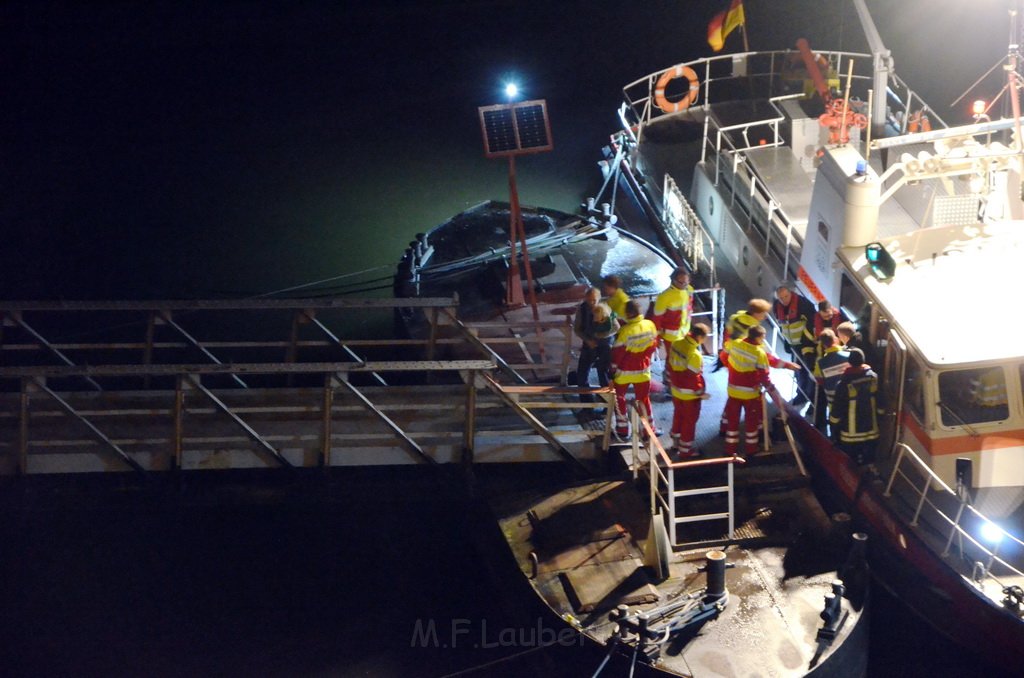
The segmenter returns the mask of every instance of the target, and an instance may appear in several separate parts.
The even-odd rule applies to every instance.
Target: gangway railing
[[[0,364],[127,364],[135,361],[144,365],[203,360],[211,363],[277,361],[296,362],[340,359],[360,363],[386,352],[411,352],[433,361],[441,348],[470,343],[482,359],[493,359],[514,382],[528,383],[518,372],[554,373],[564,387],[567,382],[573,336],[570,318],[538,322],[495,321],[464,324],[457,316],[458,296],[430,298],[372,299],[336,298],[281,299],[112,301],[0,301]],[[343,338],[342,333],[368,311],[389,311],[414,309],[425,314],[430,333],[422,338]],[[518,347],[522,360],[504,360],[498,353],[509,346]],[[458,330],[459,336],[440,336],[439,327],[447,324]],[[224,332],[220,325],[244,325],[246,334]],[[81,378],[92,390],[102,391],[104,385],[85,375]],[[251,386],[240,375],[231,373],[229,377],[241,389]],[[380,385],[387,385],[379,373],[368,375]]]
[[[458,305],[458,298],[366,299],[327,297],[302,299],[167,300],[119,301],[0,301],[0,364],[118,364],[139,363],[143,365],[182,362],[197,358],[212,363],[278,361],[291,362],[330,360],[339,355],[355,363],[367,361],[367,352],[382,352],[405,346],[422,352],[429,361],[435,357],[439,343],[458,343],[459,339],[440,339],[433,330],[426,339],[340,339],[337,327],[352,323],[353,317],[369,310],[390,311],[406,308],[420,309],[432,319]],[[228,372],[235,385],[245,388],[249,386],[238,374]],[[104,387],[91,377],[82,377],[93,390],[102,391]],[[316,328],[314,337],[302,337],[302,326]],[[240,323],[246,329],[242,339],[236,329]],[[376,373],[370,376],[383,386],[383,379]],[[329,315],[334,329],[323,321]]]
[[[117,417],[126,422],[121,434],[166,419],[166,439],[138,439],[136,434],[128,440],[137,445],[168,447],[169,470],[181,469],[185,446],[187,415],[186,396],[194,392],[213,405],[257,444],[257,453],[269,456],[275,466],[288,467],[294,465],[267,435],[259,433],[244,416],[258,415],[271,420],[302,418],[319,406],[319,445],[318,466],[331,466],[334,398],[337,390],[346,390],[359,399],[365,408],[385,424],[414,458],[423,463],[436,463],[416,441],[350,382],[349,376],[358,373],[418,373],[449,372],[466,376],[470,384],[476,384],[478,374],[492,371],[496,367],[490,360],[464,360],[460,361],[382,361],[378,362],[170,364],[150,365],[58,365],[0,366],[0,379],[21,383],[13,444],[19,473],[27,473],[30,443],[47,447],[46,441],[31,440],[31,432],[40,424],[39,413],[31,406],[40,392],[55,402],[63,412],[77,420],[110,456],[136,472],[155,470],[145,468],[96,422],[105,418]],[[257,406],[233,407],[225,402],[224,392],[217,394],[202,384],[203,378],[224,375],[302,375],[319,377],[321,400],[316,404],[303,400],[285,404],[262,403]],[[103,393],[103,401],[86,400],[88,409],[75,407],[70,393],[61,393],[47,385],[48,380],[83,377],[120,379],[139,376],[172,378],[175,384],[173,389],[141,391],[128,387],[120,388],[125,400],[118,400],[116,388]],[[55,449],[66,448],[69,442],[59,437],[50,442]],[[470,389],[466,400],[474,399],[475,389]],[[297,389],[277,389],[283,392],[293,392]]]
[[[421,443],[424,439],[447,458],[460,449],[452,433],[409,415],[388,394],[386,379],[445,388],[442,384],[467,383],[465,412],[474,414],[481,370],[491,379],[497,369],[524,391],[498,389],[509,408],[568,459],[568,450],[544,424],[552,417],[533,415],[538,408],[587,409],[604,405],[608,412],[602,432],[580,427],[603,450],[608,450],[612,395],[609,389],[582,390],[565,386],[574,337],[569,316],[539,323],[530,321],[463,324],[456,316],[457,297],[423,299],[286,299],[29,302],[0,302],[0,397],[10,404],[0,411],[0,474],[45,472],[72,466],[143,472],[177,468],[220,454],[242,465],[331,465],[331,454],[350,443],[363,450],[355,463],[370,463],[380,437],[424,464],[435,461]],[[426,314],[430,329],[427,338],[343,338],[346,330],[360,331],[368,310],[409,309]],[[387,429],[384,433],[330,430],[352,422],[353,413],[368,414]],[[560,386],[530,386],[523,374],[557,372]],[[471,459],[475,445],[473,420],[463,434],[462,455]],[[446,415],[457,427],[464,414],[449,408]],[[599,404],[578,403],[579,396],[593,394]],[[455,348],[452,359],[436,359],[448,347]],[[438,325],[451,325],[456,332],[439,333]],[[533,350],[537,342],[545,342],[547,351]],[[534,394],[550,403],[534,405]],[[388,360],[397,353],[410,360]],[[565,438],[579,442],[579,432]],[[311,457],[319,445],[319,462]],[[492,397],[482,407],[495,407]],[[405,421],[416,433],[403,429]]]
[[[678,543],[678,527],[683,524],[706,521],[727,520],[727,540],[735,538],[735,508],[734,465],[746,463],[743,458],[735,455],[726,457],[681,461],[673,461],[664,449],[650,424],[640,410],[640,406],[634,402],[630,410],[632,430],[631,442],[632,448],[631,470],[635,482],[641,473],[646,473],[649,480],[650,513],[652,517],[658,514],[660,508],[666,521],[671,545],[675,548],[707,543],[703,541]],[[720,494],[725,494],[726,510],[717,512],[688,514],[678,510],[679,499]],[[694,487],[677,482],[676,474],[708,467],[724,468],[726,476],[723,484]]]
[[[987,578],[996,583],[1001,591],[1011,584],[992,572],[995,567],[1001,575],[1024,578],[1024,541],[1000,528],[970,504],[967,488],[951,489],[907,444],[896,442],[898,453],[884,491],[885,497],[892,497],[898,480],[905,483],[909,497],[913,503],[913,512],[910,525],[917,527],[923,522],[941,534],[945,532],[945,547],[940,554],[944,557],[949,556],[955,542],[960,556],[960,563],[966,562],[971,565],[971,578],[980,586]],[[992,549],[986,546],[972,533],[970,526],[980,530],[984,525],[992,525],[1000,534],[1000,538]],[[1012,545],[1014,558],[1012,562],[1005,557],[1004,542]],[[972,525],[965,527],[965,522],[969,519]],[[917,477],[912,477],[911,472],[916,472]]]
[[[503,385],[487,374],[480,374],[480,378],[486,386],[548,442],[550,446],[579,471],[590,472],[572,453],[558,435],[536,417],[530,410],[592,410],[601,407],[605,408],[604,425],[600,431],[579,430],[572,433],[576,436],[582,434],[589,439],[600,438],[600,451],[607,453],[610,443],[615,395],[611,387],[583,389],[574,387]],[[466,427],[470,452],[472,452],[475,412],[468,409]],[[589,395],[598,398],[596,402],[583,401],[578,398]]]

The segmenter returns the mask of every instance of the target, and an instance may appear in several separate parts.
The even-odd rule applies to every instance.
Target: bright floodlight
[[[981,535],[985,541],[995,544],[1000,542],[1004,534],[1000,528],[991,522],[985,521],[981,526]]]
[[[987,107],[987,103],[983,100],[975,100],[972,105],[972,112],[974,116],[980,116],[986,113]]]
[[[509,99],[513,99],[517,96],[519,92],[518,87],[515,83],[510,82],[505,85],[505,94]]]

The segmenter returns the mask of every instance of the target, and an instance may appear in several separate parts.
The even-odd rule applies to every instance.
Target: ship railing
[[[950,555],[955,543],[962,563],[969,563],[971,578],[980,586],[987,578],[996,583],[1000,591],[1010,584],[1001,580],[999,576],[1024,578],[1024,541],[1000,528],[970,503],[967,488],[952,489],[905,443],[896,443],[897,456],[883,495],[891,497],[894,491],[900,493],[896,483],[898,479],[905,483],[909,497],[914,504],[910,525],[917,527],[923,522],[937,532],[945,535],[945,546],[941,553],[944,558]],[[989,548],[979,539],[981,530],[986,526],[992,526],[1000,535],[993,548]]]
[[[768,98],[792,95],[794,88],[801,90],[798,96],[812,96],[807,79],[803,77],[800,53],[795,50],[755,51],[706,57],[679,64],[691,68],[698,76],[699,98],[690,108],[708,110],[710,103],[737,99],[739,90],[751,97],[751,93]],[[623,87],[624,101],[633,118],[626,120],[625,130],[632,132],[632,124],[643,126],[660,117],[679,114],[662,111],[654,102],[656,83],[666,71],[674,69],[674,65],[647,75]],[[851,59],[856,69],[852,76],[851,94],[866,100],[868,90],[873,84],[872,55],[854,52],[814,50],[816,54],[828,61],[831,81],[845,79]],[[889,72],[887,97],[891,125],[902,133],[906,132],[908,121],[907,111],[927,110],[932,124],[945,127],[946,123],[896,74]],[[788,68],[795,64],[798,69],[787,73]]]
[[[738,456],[680,461],[673,461],[660,442],[639,403],[633,402],[630,407],[631,429],[631,469],[634,481],[638,480],[641,473],[647,474],[649,482],[649,508],[652,518],[660,513],[664,518],[672,547],[684,548],[709,543],[719,543],[723,540],[679,542],[678,526],[688,523],[723,520],[727,521],[726,539],[730,540],[735,538],[735,498],[734,465],[746,463],[744,459]],[[685,514],[678,511],[679,500],[690,497],[710,496],[725,495],[725,510],[691,514]],[[685,477],[690,472],[710,467],[724,468],[726,477],[722,484],[696,486],[680,480],[677,474]]]
[[[716,286],[715,259],[715,247],[714,240],[706,230],[703,223],[677,184],[673,177],[665,173],[662,206],[662,218],[667,235],[681,257],[688,262],[693,271],[706,270],[708,282],[712,286]]]
[[[701,161],[706,162],[710,153],[714,163],[713,177],[716,187],[724,177],[732,190],[732,206],[739,205],[748,217],[748,225],[757,231],[764,244],[764,257],[776,260],[781,278],[791,278],[789,271],[799,260],[800,236],[779,202],[745,161],[745,155],[762,149],[787,145],[780,128],[786,117],[778,104],[788,99],[805,98],[808,94],[805,82],[802,92],[794,93],[785,91],[794,87],[795,77],[784,77],[781,72],[786,64],[799,60],[799,52],[789,51],[755,52],[708,57],[680,64],[692,68],[700,79],[700,98],[687,111],[698,110],[704,125]],[[643,127],[662,117],[682,114],[664,112],[654,104],[655,84],[665,71],[658,71],[627,85],[624,89],[625,109],[620,112],[625,132],[635,141],[643,137]],[[758,91],[769,100],[777,115],[723,127],[711,113],[710,101],[737,99],[737,87],[749,96]],[[886,96],[890,111],[888,126],[894,133],[905,133],[908,123],[908,110],[927,110],[934,126],[946,126],[945,122],[926,106],[917,94],[894,74],[890,74]],[[846,73],[850,59],[863,66],[861,71],[853,74],[852,93],[865,98],[873,80],[870,55],[844,52],[815,52],[828,61],[833,80]],[[647,190],[656,191],[661,187],[649,186]],[[631,126],[629,112],[636,122]]]
[[[793,223],[764,181],[755,173],[743,154],[730,152],[715,152],[715,183],[724,182],[729,188],[729,207],[746,217],[746,231],[760,240],[763,256],[776,264],[776,273],[781,279],[792,278],[792,269],[799,263],[801,242],[800,235]],[[729,157],[727,163],[720,162],[724,155]]]

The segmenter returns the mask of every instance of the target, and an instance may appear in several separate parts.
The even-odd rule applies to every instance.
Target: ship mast
[[[871,103],[871,134],[873,138],[879,138],[883,136],[886,122],[886,111],[888,84],[888,74],[893,68],[893,61],[891,53],[885,46],[869,12],[863,0],[853,0],[872,54],[873,62],[873,90],[875,94]]]

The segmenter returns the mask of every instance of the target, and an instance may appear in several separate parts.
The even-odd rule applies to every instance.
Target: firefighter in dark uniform
[[[859,465],[873,464],[880,436],[879,416],[882,412],[879,406],[878,376],[864,360],[864,354],[860,349],[854,348],[849,351],[849,365],[837,384],[829,417],[832,439]]]
[[[827,419],[827,410],[832,409],[836,387],[849,365],[849,351],[845,350],[831,329],[823,329],[818,339],[819,347],[819,355],[815,364],[813,373],[818,385],[818,397],[816,401],[815,418],[815,426],[824,432]]]

